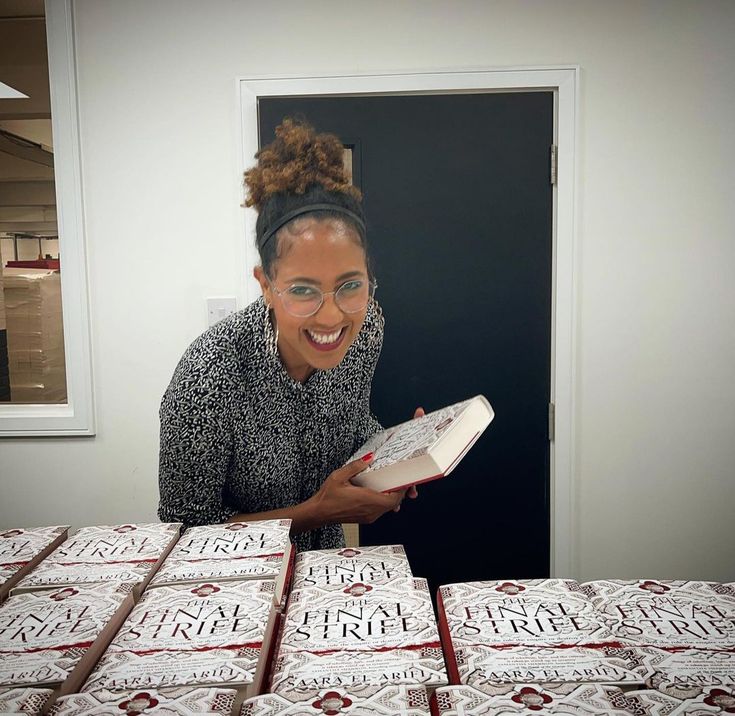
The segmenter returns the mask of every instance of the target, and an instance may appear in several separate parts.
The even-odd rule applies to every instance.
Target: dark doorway
[[[362,189],[380,302],[387,318],[384,347],[373,385],[372,408],[385,426],[408,420],[419,405],[428,411],[482,392],[493,404],[497,418],[450,478],[423,485],[417,501],[405,501],[401,511],[360,529],[362,544],[404,543],[415,575],[427,577],[433,589],[439,584],[480,579],[548,577],[550,544],[548,406],[550,398],[552,247],[552,189],[549,176],[549,157],[553,136],[553,95],[550,91],[406,96],[265,98],[259,101],[260,143],[269,143],[283,116],[302,115],[321,131],[332,131],[360,151],[354,152],[353,181]]]

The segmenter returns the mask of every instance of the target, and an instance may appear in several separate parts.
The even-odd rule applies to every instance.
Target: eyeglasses
[[[271,288],[280,298],[286,311],[295,317],[308,317],[317,313],[323,304],[325,296],[333,295],[335,303],[340,310],[345,313],[357,313],[363,311],[375,294],[377,283],[359,278],[347,281],[334,291],[324,292],[314,286],[302,284],[294,284],[282,291],[278,289],[269,281]]]

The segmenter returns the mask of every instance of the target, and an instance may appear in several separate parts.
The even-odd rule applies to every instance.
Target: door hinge
[[[554,187],[557,183],[558,169],[558,150],[557,145],[551,145],[550,150],[550,182]]]
[[[555,440],[555,404],[549,402],[548,409],[548,427],[549,441],[552,442]]]

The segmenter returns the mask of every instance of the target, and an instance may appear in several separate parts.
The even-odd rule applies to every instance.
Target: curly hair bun
[[[286,117],[275,131],[276,139],[256,154],[258,165],[245,172],[245,184],[248,190],[245,206],[255,206],[259,213],[268,199],[277,193],[304,194],[308,188],[318,185],[328,191],[348,194],[359,201],[361,197],[360,191],[350,184],[343,162],[343,144],[334,134],[316,133],[315,129],[305,121]]]

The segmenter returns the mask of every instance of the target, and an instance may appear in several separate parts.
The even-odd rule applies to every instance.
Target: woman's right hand
[[[370,461],[363,458],[351,462],[331,473],[314,496],[307,501],[313,509],[313,519],[320,524],[341,523],[351,523],[368,524],[372,523],[385,513],[396,509],[400,504],[407,490],[384,493],[352,484],[350,479],[369,467]]]

